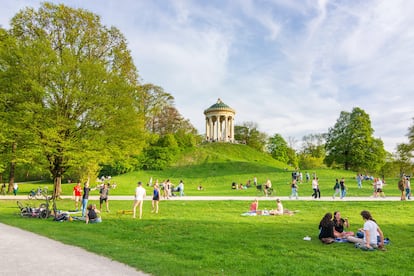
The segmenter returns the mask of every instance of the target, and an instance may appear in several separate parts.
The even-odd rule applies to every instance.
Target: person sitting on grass
[[[284,208],[282,203],[280,199],[276,199],[276,209],[269,212],[270,215],[284,215],[284,214],[292,216],[295,212],[299,212],[296,210],[297,211],[292,211]]]
[[[334,242],[335,241],[334,230],[334,224],[332,220],[332,213],[326,213],[319,223],[319,236],[318,236],[322,243],[326,244],[330,244]]]
[[[348,241],[356,244],[356,246],[366,250],[373,250],[374,248],[378,248],[382,250],[384,249],[384,239],[383,232],[372,217],[369,211],[364,210],[360,213],[362,217],[365,222],[363,228],[358,230],[364,233],[364,238],[359,238],[351,236],[347,237]],[[379,246],[378,244],[378,240],[377,236],[379,236]]]
[[[336,238],[345,238],[349,236],[354,236],[354,232],[349,231],[349,232],[344,231],[344,228],[348,228],[350,227],[349,223],[348,218],[343,219],[342,217],[341,219],[341,214],[339,211],[335,211],[334,214],[333,223],[334,221],[334,234]]]
[[[276,199],[276,208],[275,210],[271,210],[269,213],[272,215],[283,215],[284,213],[284,211],[283,204],[282,204],[280,199]]]
[[[102,219],[98,216],[100,212],[97,208],[96,210],[96,206],[95,204],[91,204],[87,207],[87,211],[86,218],[85,220],[86,224],[93,223],[98,223],[102,222]]]
[[[251,213],[255,213],[257,212],[259,207],[259,203],[257,199],[254,199],[256,200],[252,203],[251,203],[249,212]]]
[[[233,190],[237,190],[238,188],[238,186],[236,182],[232,182],[232,186],[231,186]]]

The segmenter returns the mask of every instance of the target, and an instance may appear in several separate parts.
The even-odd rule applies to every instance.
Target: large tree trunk
[[[59,198],[62,191],[61,183],[62,177],[60,176],[58,176],[54,178],[54,185],[53,198]]]

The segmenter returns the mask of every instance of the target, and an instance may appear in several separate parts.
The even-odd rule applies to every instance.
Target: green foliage
[[[315,157],[308,155],[304,154],[300,154],[302,155],[299,155],[299,167],[302,169],[307,169],[307,170],[311,169],[322,168],[326,167],[323,161],[324,161],[323,157]]]
[[[66,244],[74,245],[121,262],[153,275],[326,275],[330,274],[341,275],[395,275],[397,266],[400,275],[410,275],[414,268],[413,262],[408,262],[400,255],[409,256],[414,255],[412,231],[413,224],[409,219],[414,209],[410,202],[355,202],[287,201],[283,202],[286,209],[300,211],[292,216],[267,216],[243,217],[239,215],[248,210],[250,201],[242,200],[207,201],[184,201],[166,200],[160,202],[160,214],[151,214],[151,203],[146,201],[143,206],[144,215],[142,221],[133,220],[130,215],[117,214],[117,210],[131,210],[131,201],[110,201],[111,213],[102,213],[103,223],[88,225],[78,221],[58,223],[48,220],[20,218],[17,214],[17,207],[15,201],[1,201],[0,214],[3,222],[58,240]],[[324,213],[340,210],[342,215],[348,217],[351,224],[350,230],[355,232],[364,224],[359,213],[364,209],[370,210],[386,236],[391,240],[386,252],[378,251],[368,252],[354,248],[353,244],[346,243],[322,244],[318,239],[318,224]],[[73,201],[63,200],[57,203],[60,210],[73,209]],[[259,202],[260,209],[275,209],[275,202],[264,200]],[[312,241],[303,241],[304,236],[310,236]],[[380,271],[378,261],[372,260],[381,260]]]
[[[385,157],[385,152],[382,141],[373,137],[373,131],[369,117],[362,109],[355,107],[351,113],[342,111],[334,127],[330,128],[327,135],[326,148],[327,156],[326,154],[325,162],[330,166],[334,163],[343,165],[346,170],[352,169],[357,170],[379,171],[384,163]]]
[[[56,181],[56,185],[60,187],[60,180],[71,168],[88,173],[87,177],[93,177],[97,172],[99,163],[109,163],[138,154],[144,145],[145,138],[143,117],[139,114],[139,103],[140,92],[137,88],[138,76],[124,37],[115,27],[108,28],[102,25],[98,16],[81,9],[74,9],[61,5],[43,3],[37,11],[33,9],[23,9],[12,19],[9,34],[15,41],[15,50],[7,53],[7,60],[1,66],[6,69],[5,74],[19,76],[20,80],[13,80],[14,86],[12,100],[25,103],[24,108],[16,109],[16,118],[23,118],[31,123],[16,124],[18,129],[33,136],[34,145],[26,144],[33,153],[40,145],[43,156],[48,163],[48,168]],[[2,77],[0,81],[3,90],[6,77]]]
[[[271,155],[274,159],[278,160],[284,163],[288,163],[289,162],[288,149],[288,145],[287,143],[280,134],[276,134],[269,138],[267,146],[267,150]]]
[[[237,125],[235,126],[234,131],[234,136],[235,140],[239,142],[247,145],[255,149],[260,151],[264,151],[267,139],[267,134],[263,133],[258,130],[258,126],[256,123],[252,122],[244,122],[241,126]]]
[[[325,140],[326,134],[308,134],[310,135],[306,135],[302,138],[303,144],[302,142],[302,147],[301,154],[308,155],[312,157],[319,158],[324,158],[325,156]]]

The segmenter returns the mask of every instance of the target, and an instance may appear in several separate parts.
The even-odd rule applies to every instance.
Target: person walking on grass
[[[398,183],[398,187],[401,192],[401,200],[405,200],[406,199],[406,195],[404,194],[406,185],[406,178],[404,174],[399,181]]]
[[[316,198],[320,198],[320,192],[319,187],[318,178],[315,176],[312,181],[312,187],[313,191],[312,198],[313,196],[316,200]]]
[[[15,182],[13,185],[13,194],[16,196],[18,192],[18,183]]]
[[[345,183],[345,179],[342,177],[339,183],[341,192],[341,194],[340,198],[343,199],[346,195],[346,191],[347,189]]]
[[[146,191],[145,188],[142,187],[142,182],[138,182],[137,185],[138,185],[135,190],[134,198],[133,213],[133,218],[136,218],[136,207],[139,206],[139,219],[142,219],[142,210],[144,199],[146,195]]]
[[[334,200],[336,195],[340,196],[340,188],[339,181],[340,180],[336,179],[336,182],[333,188],[334,190],[333,198]]]
[[[290,198],[296,197],[297,200],[298,198],[298,189],[297,182],[296,180],[292,180],[291,189],[291,194],[289,198],[292,199]]]
[[[160,191],[158,185],[159,184],[154,184],[153,192],[152,205],[152,214],[154,211],[157,215],[158,214],[159,206],[160,195]]]
[[[410,200],[411,196],[411,190],[410,181],[410,177],[407,176],[406,178],[405,185],[405,193],[406,199]]]

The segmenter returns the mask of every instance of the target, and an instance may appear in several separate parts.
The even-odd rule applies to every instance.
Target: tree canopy
[[[373,133],[374,131],[371,126],[371,122],[368,114],[360,108],[354,107],[351,113],[342,111],[334,127],[330,128],[326,138],[326,155],[325,162],[330,166],[335,163],[336,164],[341,165],[347,170],[351,169],[356,170],[378,171],[385,161],[385,152],[382,140],[373,137]]]
[[[276,134],[271,137],[270,137],[267,145],[267,149],[273,158],[282,162],[287,163],[289,162],[288,148],[289,148],[287,143],[284,139],[280,134]]]
[[[235,132],[234,136],[235,140],[246,144],[247,145],[260,151],[264,151],[265,143],[266,145],[267,135],[264,133],[259,131],[257,123],[251,122],[243,122],[242,125],[235,125],[234,132]]]
[[[49,170],[55,181],[55,195],[59,195],[62,175],[72,167],[87,173],[97,169],[97,164],[139,153],[144,144],[144,119],[140,110],[140,94],[137,71],[134,65],[124,37],[116,28],[103,26],[98,16],[87,11],[44,2],[37,11],[31,8],[22,9],[11,21],[11,28],[5,36],[14,40],[14,51],[2,52],[1,77],[0,83],[2,93],[10,96],[12,102],[24,102],[24,105],[15,107],[17,114],[16,119],[26,115],[30,120],[21,119],[28,132],[36,136],[32,139],[41,145],[41,153],[46,158]],[[16,120],[6,121],[8,129],[15,127],[21,128]],[[7,87],[9,75],[20,79],[13,80],[12,89]],[[16,151],[21,151],[22,147],[18,144]],[[4,136],[8,131],[2,131]]]

